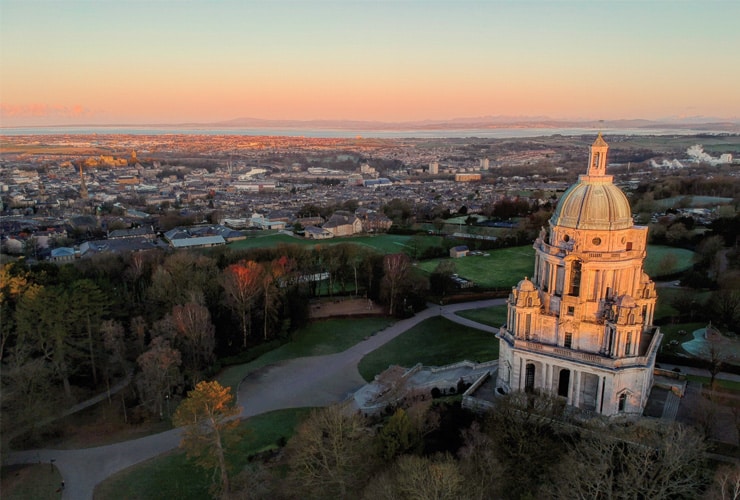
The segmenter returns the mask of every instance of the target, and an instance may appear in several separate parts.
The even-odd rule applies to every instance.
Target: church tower
[[[497,386],[503,392],[537,390],[564,398],[568,405],[607,416],[642,413],[651,389],[656,355],[662,336],[658,328],[652,325],[656,301],[655,286],[643,269],[647,245],[647,227],[634,226],[628,200],[606,172],[608,146],[600,134],[591,147],[587,172],[563,194],[549,223],[549,232],[543,229],[534,244],[536,254],[533,276],[520,281],[509,296],[507,322],[499,331],[500,353]]]

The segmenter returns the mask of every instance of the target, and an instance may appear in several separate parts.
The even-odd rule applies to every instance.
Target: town
[[[343,498],[359,493],[368,498],[441,497],[446,498],[573,498],[605,483],[619,495],[671,499],[736,493],[740,413],[737,408],[740,297],[738,135],[609,136],[597,135],[501,139],[330,139],[228,136],[7,136],[2,139],[2,260],[0,280],[4,490],[22,498],[60,494],[64,498]],[[574,478],[565,472],[582,466],[588,471]],[[522,482],[521,467],[533,472]]]
[[[523,213],[504,214],[487,223],[513,227],[511,215],[523,215],[556,200],[580,172],[577,155],[587,138],[561,136],[520,139],[363,139],[188,135],[94,135],[84,136],[4,136],[0,161],[0,201],[3,253],[39,260],[65,261],[102,252],[128,252],[160,245],[178,248],[222,244],[244,237],[244,230],[289,230],[298,237],[318,239],[410,229],[417,223],[443,221],[455,215],[481,216],[482,222],[494,215],[493,206],[505,199],[525,204]],[[653,150],[647,137],[614,136],[610,170],[617,175],[617,182],[627,193],[667,172],[699,173],[709,167],[722,175],[737,176],[732,157],[733,137],[720,135],[709,138],[659,137]],[[717,210],[675,206],[702,224],[708,224]],[[643,224],[665,215],[665,209],[647,213],[644,206],[638,215],[650,217]],[[697,142],[708,139],[719,153],[713,158]],[[196,230],[168,232],[180,226],[205,226]],[[473,231],[459,231],[448,225],[448,230],[470,236]]]

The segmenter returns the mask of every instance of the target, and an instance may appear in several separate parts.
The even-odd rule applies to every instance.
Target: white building
[[[591,149],[587,173],[564,193],[549,223],[549,234],[543,229],[534,246],[536,253],[533,278],[524,278],[509,295],[507,323],[499,332],[500,352],[497,386],[500,392],[538,390],[565,398],[570,406],[605,415],[642,414],[652,386],[655,359],[662,335],[652,324],[656,300],[655,285],[643,270],[647,241],[647,227],[634,226],[628,200],[605,171],[608,146],[599,134]]]

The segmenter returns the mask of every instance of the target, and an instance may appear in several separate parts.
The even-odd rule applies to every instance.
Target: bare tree
[[[247,339],[251,329],[251,309],[254,302],[261,290],[263,269],[261,265],[253,261],[240,261],[239,263],[231,265],[225,269],[222,275],[222,284],[226,293],[227,301],[232,308],[239,316],[242,328],[243,340],[243,347],[246,348],[247,344]]]
[[[740,465],[736,464],[732,465],[725,465],[718,468],[715,474],[713,483],[709,490],[704,497],[708,500],[740,500]]]
[[[288,478],[288,487],[295,491],[301,491],[304,496],[317,498],[350,498],[351,494],[357,492],[373,472],[372,439],[372,435],[365,425],[364,417],[357,414],[346,414],[341,406],[333,405],[313,412],[298,428],[286,447],[285,452],[286,461],[289,469]]]
[[[727,348],[726,342],[721,333],[717,328],[713,327],[710,323],[706,328],[705,339],[706,341],[701,351],[701,357],[707,360],[710,373],[710,389],[714,389],[715,380],[717,376],[722,370],[725,364],[732,359],[732,351]]]
[[[213,360],[215,345],[215,328],[212,322],[209,310],[205,306],[190,302],[184,305],[175,305],[172,310],[172,321],[176,332],[175,343],[183,355],[183,364],[186,370],[191,373],[196,373]]]
[[[409,257],[405,254],[399,252],[398,254],[385,255],[383,263],[384,274],[383,281],[385,287],[385,291],[389,304],[389,313],[394,314],[397,307],[397,301],[405,280],[407,280],[410,263]]]
[[[119,322],[112,320],[102,321],[100,329],[103,337],[103,345],[108,354],[109,360],[106,364],[108,371],[112,371],[114,366],[118,365],[122,372],[127,372],[126,361],[126,345],[125,332],[123,327]]]
[[[555,468],[552,474],[552,482],[544,488],[542,494],[560,498],[586,499],[647,498],[658,500],[687,499],[697,498],[705,485],[705,440],[699,433],[680,425],[642,421],[625,428],[600,426],[581,433],[581,439],[575,441],[566,455]]]
[[[137,378],[137,384],[143,405],[154,413],[158,413],[161,419],[163,416],[163,405],[165,397],[171,395],[173,387],[179,383],[182,377],[180,373],[181,357],[180,352],[172,348],[167,340],[161,337],[155,337],[150,344],[150,349],[138,357],[137,362],[142,369]]]
[[[393,468],[376,477],[364,492],[363,498],[388,500],[407,499],[456,500],[460,498],[467,498],[464,480],[457,462],[448,455],[437,456],[433,458],[421,457],[413,455],[403,455],[398,458]]]

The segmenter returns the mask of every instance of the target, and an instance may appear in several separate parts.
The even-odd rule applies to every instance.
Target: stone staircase
[[[671,391],[669,391],[665,401],[661,418],[665,420],[671,421],[675,421],[678,411],[679,406],[682,399]]]

